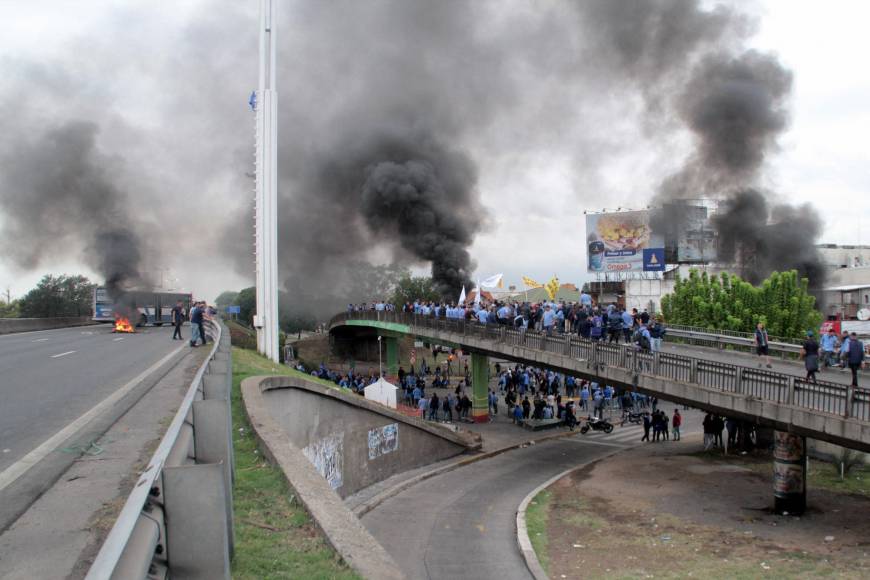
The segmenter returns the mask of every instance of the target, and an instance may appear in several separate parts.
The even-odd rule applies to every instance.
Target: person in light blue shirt
[[[835,364],[834,361],[834,354],[836,351],[837,338],[835,330],[832,327],[827,334],[823,334],[821,337],[820,345],[822,353],[822,362],[825,367],[829,367]]]
[[[375,306],[375,310],[381,312],[385,310],[385,305],[383,301],[378,301]]]
[[[844,331],[839,352],[839,357],[841,361],[841,367],[845,369],[847,365],[847,361],[849,350],[850,342],[850,338],[847,332]]]
[[[487,322],[488,312],[484,309],[480,309],[476,314],[478,319],[480,323],[485,325]]]
[[[556,317],[549,303],[545,308],[543,315],[543,327],[545,331],[548,336],[552,335],[553,327],[555,323]]]
[[[582,292],[580,296],[580,304],[585,307],[587,306],[590,307],[592,306],[592,299],[591,295],[585,292]]]
[[[590,393],[589,389],[588,384],[584,384],[581,390],[580,396],[581,402],[581,407],[584,411],[588,411],[588,404]]]

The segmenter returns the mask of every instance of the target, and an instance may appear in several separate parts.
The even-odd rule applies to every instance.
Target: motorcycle
[[[622,418],[623,422],[628,422],[634,424],[638,424],[642,423],[643,417],[643,413],[637,412],[628,411],[623,414]]]
[[[609,433],[613,431],[614,426],[609,421],[591,416],[587,418],[586,424],[581,427],[580,432],[584,434],[588,432],[590,429],[597,431],[602,431],[605,433]]]

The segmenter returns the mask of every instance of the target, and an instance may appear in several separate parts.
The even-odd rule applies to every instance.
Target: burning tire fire
[[[135,331],[128,318],[124,317],[116,317],[114,325],[114,332],[129,333],[134,333]]]

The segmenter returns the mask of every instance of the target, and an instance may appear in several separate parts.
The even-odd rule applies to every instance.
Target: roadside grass
[[[256,439],[248,422],[241,398],[240,384],[246,377],[267,374],[298,375],[311,380],[315,378],[282,365],[277,365],[252,351],[233,347],[233,379],[232,402],[236,478],[234,490],[235,556],[232,565],[232,578],[249,580],[297,578],[321,580],[360,578],[336,554],[326,542],[306,511],[294,499],[294,490],[290,488],[279,469],[269,464],[258,451]]]
[[[839,463],[810,458],[807,476],[808,490],[819,489],[832,492],[860,495],[870,497],[870,466],[866,465],[854,466],[841,480]],[[733,463],[747,468],[761,475],[772,477],[773,459],[769,454],[761,455],[724,455],[720,452],[704,451],[694,455],[700,458],[711,461]]]
[[[549,572],[548,536],[547,530],[550,513],[550,501],[552,497],[552,492],[548,490],[543,490],[529,503],[526,512],[526,520],[527,530],[531,543],[541,565],[546,572]]]

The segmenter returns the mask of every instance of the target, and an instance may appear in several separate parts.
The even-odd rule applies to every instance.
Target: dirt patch
[[[769,458],[713,456],[701,453],[700,440],[688,438],[681,443],[650,444],[620,454],[560,479],[550,488],[553,493],[548,524],[549,568],[551,578],[628,577],[782,578],[831,576],[870,578],[870,498],[810,488],[807,513],[800,517],[772,515],[772,477],[758,468]]]

